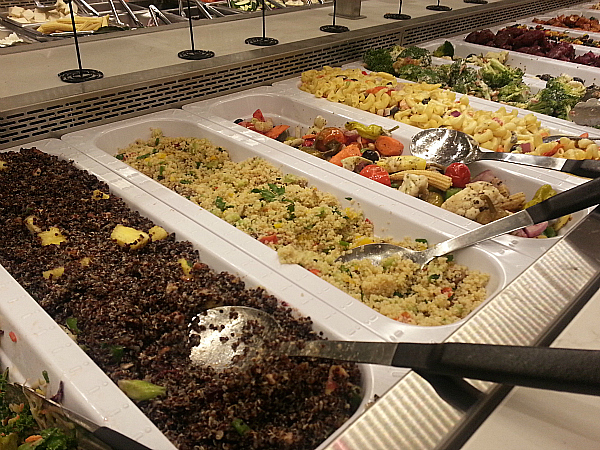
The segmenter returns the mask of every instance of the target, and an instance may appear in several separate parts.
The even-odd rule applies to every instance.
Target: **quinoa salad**
[[[254,307],[273,315],[283,330],[269,345],[292,340],[301,342],[322,338],[313,329],[309,318],[295,316],[283,303],[260,288],[248,289],[238,277],[224,272],[216,273],[200,261],[198,253],[190,242],[178,241],[174,235],[131,209],[119,198],[111,194],[107,185],[69,162],[33,149],[23,149],[19,152],[0,153],[0,212],[3,228],[3,244],[0,248],[0,263],[78,344],[142,410],[177,448],[182,450],[217,449],[314,449],[351,417],[361,402],[361,373],[356,364],[306,358],[290,358],[267,352],[245,369],[228,368],[222,372],[192,363],[188,324],[205,309],[225,305]]]
[[[342,263],[335,260],[350,249],[360,245],[377,242],[388,242],[419,250],[427,248],[426,240],[406,238],[401,242],[375,236],[372,222],[354,207],[343,207],[336,197],[308,185],[307,180],[281,171],[263,159],[255,157],[239,162],[232,161],[226,150],[200,138],[165,137],[159,129],[153,129],[149,141],[139,140],[119,151],[116,157],[277,251],[281,262],[298,264],[389,318],[411,324],[433,326],[452,323],[465,317],[485,299],[489,275],[455,263],[451,255],[438,258],[421,270],[418,265],[410,260],[394,256],[377,266],[366,260]]]

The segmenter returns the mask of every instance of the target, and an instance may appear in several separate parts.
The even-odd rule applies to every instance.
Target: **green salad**
[[[6,373],[0,375],[0,450],[73,450],[77,448],[77,443],[75,439],[57,427],[42,427],[35,418],[30,406],[27,402],[17,403],[12,400],[7,391],[8,377]]]

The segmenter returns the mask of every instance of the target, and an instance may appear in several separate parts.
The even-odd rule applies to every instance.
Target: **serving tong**
[[[119,0],[123,8],[132,20],[135,25],[139,28],[143,28],[145,27],[137,17],[131,9],[125,0]]]

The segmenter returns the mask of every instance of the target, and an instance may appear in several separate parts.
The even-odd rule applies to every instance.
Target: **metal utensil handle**
[[[484,160],[490,160],[501,161],[536,167],[537,167],[555,170],[562,170],[565,160],[561,158],[556,158],[544,156],[499,152],[480,152],[480,156],[479,159]]]
[[[91,433],[97,438],[108,445],[114,450],[152,450],[144,445],[112,429],[105,427],[101,427]]]
[[[97,17],[101,16],[100,15],[98,11],[88,3],[84,0],[74,0],[78,3],[86,10],[91,14]]]
[[[437,374],[455,376],[515,385],[594,395],[600,395],[600,351],[541,347],[527,347],[460,343],[442,343],[440,344],[410,344],[410,352],[414,355],[418,354],[421,361],[411,365],[412,368]],[[407,367],[403,363],[408,350],[400,343],[392,364]]]
[[[584,209],[595,205],[600,204],[600,177],[560,193],[531,207],[490,223],[438,244],[428,250],[432,256],[442,256],[451,252],[506,233],[538,223],[558,218]]]
[[[119,26],[123,26],[125,25],[120,19],[113,0],[108,0],[112,11],[114,16],[115,16],[115,21]]]
[[[437,244],[426,251],[433,257],[445,255],[452,252],[478,243],[482,241],[526,227],[535,224],[526,210],[523,210],[485,225],[472,230],[460,235]]]
[[[565,215],[574,213],[583,209],[600,204],[600,178],[597,178],[560,193],[544,201],[530,207],[526,209],[535,224],[548,220],[559,218]]]
[[[119,0],[121,4],[134,23],[134,24],[140,28],[144,28],[144,26],[135,15],[127,3],[126,0]]]

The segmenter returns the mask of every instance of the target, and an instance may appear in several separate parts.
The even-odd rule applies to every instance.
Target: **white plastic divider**
[[[381,315],[357,300],[297,265],[280,264],[276,252],[255,239],[111,156],[138,138],[149,139],[152,128],[161,128],[166,136],[204,137],[227,150],[234,162],[253,157],[260,157],[286,172],[306,178],[312,186],[335,195],[344,206],[357,206],[374,222],[377,234],[401,239],[405,237],[425,238],[434,243],[463,232],[461,228],[404,204],[392,202],[386,197],[356,185],[284,153],[199,117],[180,110],[169,110],[62,136],[65,142],[78,148],[110,169],[192,219],[258,260],[336,310],[389,341],[415,341],[426,342],[443,340],[466,319],[450,325],[427,327],[404,324]],[[540,255],[524,255],[494,242],[489,241],[455,253],[457,261],[491,274],[488,292],[491,297],[532,263]]]
[[[275,87],[268,88],[264,87],[187,105],[183,109],[223,126],[231,128],[255,140],[368,189],[372,190],[400,203],[407,203],[411,206],[455,224],[466,230],[478,227],[477,223],[420,200],[412,198],[396,190],[382,185],[350,171],[241,126],[233,122],[238,114],[243,118],[249,118],[256,109],[260,108],[265,117],[272,118],[276,124],[284,124],[307,129],[318,115],[326,119],[329,126],[342,126],[348,120],[354,120],[366,124],[376,123],[390,130],[396,125],[400,127],[391,134],[405,145],[406,155],[411,137],[421,129],[353,108],[313,98],[303,94],[282,93]],[[490,169],[503,181],[512,193],[523,192],[530,199],[543,184],[550,184],[559,192],[583,183],[584,179],[560,172],[500,162],[482,161],[470,165],[474,175]],[[494,240],[527,255],[539,255],[557,241],[560,237],[547,239],[530,239],[506,235]],[[574,213],[574,219],[567,226],[564,231],[573,227],[587,212]]]
[[[0,302],[1,330],[14,331],[19,340],[13,345],[3,345],[0,351],[2,367],[9,367],[16,380],[31,381],[41,378],[43,369],[48,372],[54,389],[59,380],[65,383],[65,405],[103,425],[112,427],[156,450],[175,448],[160,431],[88,356],[77,345],[0,265],[0,288],[6,293]],[[225,271],[237,276],[250,288],[262,287],[303,316],[311,317],[316,332],[322,332],[327,338],[339,340],[382,341],[378,335],[327,304],[222,238],[218,234],[199,224],[102,164],[60,140],[48,139],[27,145],[74,162],[77,168],[86,170],[109,185],[111,193],[123,199],[129,207],[176,235],[177,239],[189,241],[199,252],[201,260],[217,272]],[[317,448],[322,448],[363,412],[376,397],[382,395],[399,379],[407,373],[407,369],[362,364],[361,369],[364,397],[360,408],[352,418]],[[2,151],[19,151],[15,148]]]

